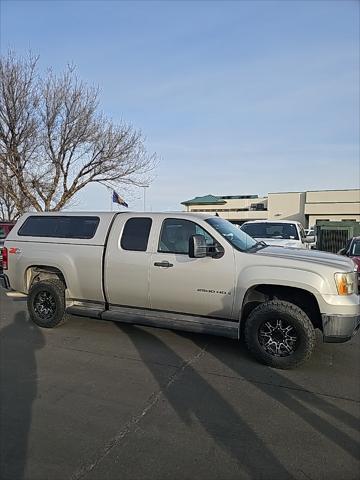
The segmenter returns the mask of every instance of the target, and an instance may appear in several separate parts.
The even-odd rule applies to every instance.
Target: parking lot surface
[[[118,324],[84,318],[71,317],[63,326],[51,330],[39,329],[29,321],[24,298],[10,298],[0,292],[1,339],[1,479],[61,480],[194,479],[356,479],[360,477],[359,463],[360,369],[359,335],[347,344],[318,344],[311,361],[294,371],[278,371],[259,364],[248,354],[243,344],[228,339]]]

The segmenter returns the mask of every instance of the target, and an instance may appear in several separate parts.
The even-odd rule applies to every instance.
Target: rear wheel
[[[61,280],[55,279],[48,279],[50,280],[41,281],[33,284],[29,291],[27,303],[31,319],[38,325],[45,328],[53,328],[63,323],[65,319],[65,285]]]
[[[255,308],[250,314],[246,322],[245,329],[245,338],[248,348],[255,356],[259,360],[263,363],[276,368],[285,369],[295,368],[310,358],[315,345],[315,333],[313,325],[305,312],[295,305],[289,302],[277,300],[273,300],[262,304]]]

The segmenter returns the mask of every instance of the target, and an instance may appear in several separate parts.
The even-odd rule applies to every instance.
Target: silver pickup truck
[[[218,217],[187,213],[66,213],[25,214],[17,223],[6,240],[3,254],[4,270],[1,281],[3,287],[27,294],[28,310],[33,321],[39,326],[51,328],[63,322],[67,314],[217,335],[238,339],[243,336],[251,352],[263,363],[278,368],[293,368],[309,358],[315,346],[315,329],[321,330],[325,342],[345,342],[357,332],[360,322],[358,283],[355,263],[349,258],[321,252],[271,246],[256,241],[227,221]]]

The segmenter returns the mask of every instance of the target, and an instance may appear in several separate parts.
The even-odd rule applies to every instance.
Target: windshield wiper
[[[264,241],[259,241],[261,242],[257,242],[253,245],[245,250],[247,252],[254,250],[257,250],[262,249],[268,246]]]

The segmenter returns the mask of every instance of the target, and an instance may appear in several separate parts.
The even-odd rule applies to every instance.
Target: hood
[[[298,240],[287,239],[277,238],[262,238],[256,237],[255,239],[260,242],[261,241],[265,242],[268,245],[273,246],[271,245],[278,246],[279,246],[291,248],[299,248],[300,241]],[[301,248],[305,248],[305,246]]]
[[[347,272],[354,271],[354,262],[347,257],[342,256],[332,253],[315,250],[311,250],[299,248],[287,248],[275,246],[269,246],[257,251],[256,255],[262,255],[266,256],[282,258],[290,260],[305,262],[333,267],[339,271],[345,271]]]

